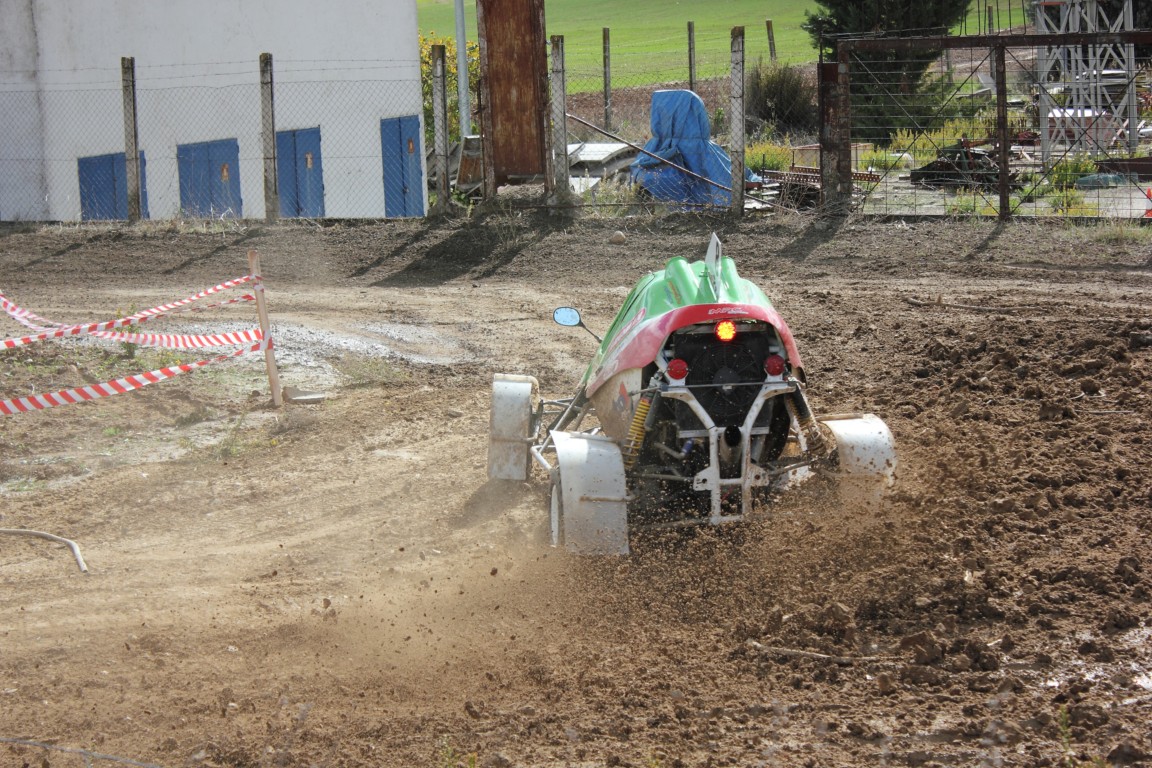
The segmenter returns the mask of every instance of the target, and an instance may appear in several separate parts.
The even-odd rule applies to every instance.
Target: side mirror
[[[560,325],[570,327],[578,327],[582,325],[582,321],[579,311],[572,307],[560,307],[555,309],[553,317],[555,322]]]
[[[564,326],[584,328],[598,342],[602,342],[602,339],[585,326],[578,310],[572,307],[560,307],[554,310],[553,318],[556,323]]]

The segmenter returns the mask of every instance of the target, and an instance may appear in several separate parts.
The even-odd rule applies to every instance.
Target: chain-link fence
[[[628,210],[670,207],[680,210],[729,207],[732,196],[731,162],[745,165],[745,147],[749,149],[745,188],[739,191],[750,205],[770,204],[774,194],[761,175],[769,141],[786,136],[802,144],[815,141],[817,129],[815,66],[781,62],[812,60],[815,51],[777,48],[770,22],[735,29],[688,26],[676,39],[614,42],[609,28],[593,39],[565,38],[569,158],[572,186],[583,206]],[[734,59],[733,45],[737,33],[741,50]]]
[[[1152,32],[1133,32],[839,41],[836,82],[826,83],[832,98],[836,140],[833,175],[841,180],[840,193],[848,186],[845,171],[850,167],[859,210],[879,214],[1097,217],[1131,219],[1152,216],[1152,85],[1148,47]]]
[[[427,206],[421,89],[417,64],[391,61],[284,62],[263,81],[258,61],[197,66],[135,68],[128,59],[126,67],[116,70],[48,73],[37,82],[0,82],[0,109],[8,129],[0,139],[0,220],[79,221],[142,218],[398,217],[423,215]],[[139,161],[131,164],[127,148],[136,145]]]
[[[837,60],[827,65],[781,63],[804,60],[812,51],[775,51],[764,26],[710,30],[690,25],[676,47],[667,42],[612,43],[610,29],[594,40],[566,39],[563,46],[562,106],[550,142],[564,141],[570,195],[563,204],[620,211],[721,209],[738,206],[800,206],[849,200],[865,213],[1143,218],[1152,207],[1152,32],[837,40]],[[0,109],[6,130],[0,137],[0,219],[73,221],[145,218],[381,218],[424,215],[438,195],[427,99],[415,61],[280,61],[273,69],[270,59],[263,70],[258,62],[152,67],[43,73],[0,80]],[[448,176],[459,182],[463,160],[458,140]]]

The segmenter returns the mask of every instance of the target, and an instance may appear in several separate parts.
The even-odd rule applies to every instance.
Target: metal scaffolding
[[[1060,154],[1080,152],[1099,154],[1121,139],[1125,139],[1130,152],[1135,152],[1139,139],[1139,116],[1136,92],[1135,51],[1132,43],[1101,43],[1085,45],[1047,45],[1039,51],[1036,82],[1043,162],[1048,167],[1055,145]],[[1096,0],[1034,0],[1036,31],[1041,34],[1110,33],[1133,31],[1132,0],[1126,0],[1118,13],[1111,17]]]

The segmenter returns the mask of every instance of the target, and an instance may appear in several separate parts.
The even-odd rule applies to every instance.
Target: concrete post
[[[552,126],[552,170],[553,174],[549,206],[566,207],[573,203],[569,177],[569,167],[567,149],[567,135],[566,80],[564,54],[564,36],[553,35],[551,39],[551,80]]]
[[[128,222],[133,223],[141,219],[141,181],[139,157],[136,91],[134,57],[122,57],[121,62],[126,173],[127,185]]]
[[[274,96],[273,73],[273,58],[271,53],[261,53],[259,59],[261,91],[262,137],[264,185],[265,220],[270,223],[278,220],[280,215],[277,169]]]

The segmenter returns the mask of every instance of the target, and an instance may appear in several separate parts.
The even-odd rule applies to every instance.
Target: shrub
[[[748,168],[759,171],[763,170],[786,171],[791,167],[793,150],[790,146],[769,142],[761,141],[750,144],[745,150],[745,163]]]
[[[423,105],[426,140],[429,147],[433,146],[434,138],[433,78],[432,63],[432,45],[445,45],[445,69],[447,112],[450,142],[459,141],[461,133],[459,115],[457,64],[457,51],[455,41],[451,38],[437,38],[433,32],[429,36],[419,35]],[[469,87],[471,95],[471,107],[475,110],[480,76],[478,43],[468,42],[466,55]]]
[[[1072,154],[1065,156],[1054,165],[1049,173],[1048,178],[1050,184],[1058,189],[1064,190],[1073,188],[1076,181],[1085,176],[1097,172],[1096,162],[1086,154]]]
[[[746,73],[745,108],[747,116],[759,125],[756,134],[769,135],[789,133],[810,133],[818,129],[818,116],[814,78],[801,67],[773,62],[765,63],[761,57]]]

